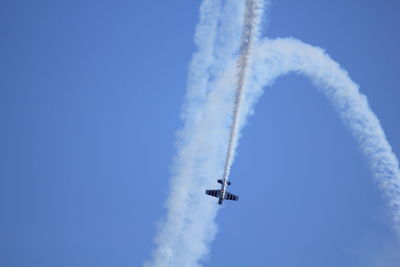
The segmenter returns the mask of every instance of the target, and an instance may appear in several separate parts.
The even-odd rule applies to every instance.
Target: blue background
[[[165,214],[163,204],[168,194],[169,169],[174,153],[175,132],[183,125],[178,116],[185,92],[187,68],[195,48],[192,40],[198,16],[199,1],[19,1],[3,0],[0,4],[0,149],[0,266],[140,266],[151,254],[157,221]],[[273,87],[267,88],[244,132],[232,172],[232,191],[240,195],[240,202],[227,204],[217,217],[219,231],[205,266],[316,266],[334,267],[379,266],[394,267],[400,264],[400,244],[391,226],[385,204],[365,161],[350,134],[326,99],[305,78],[292,75],[279,79]],[[265,33],[270,37],[294,37],[323,48],[346,69],[368,97],[372,109],[378,116],[396,155],[400,155],[400,112],[398,82],[400,4],[396,1],[368,1],[354,0],[322,1],[312,0],[296,1],[282,0],[272,2],[265,24]]]

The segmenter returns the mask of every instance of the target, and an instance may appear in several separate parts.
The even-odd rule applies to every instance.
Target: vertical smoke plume
[[[231,167],[237,145],[237,137],[239,128],[240,110],[244,90],[245,90],[248,66],[250,63],[253,44],[259,36],[259,29],[260,19],[262,12],[262,2],[251,0],[246,0],[245,5],[245,10],[244,21],[241,40],[240,51],[240,55],[237,64],[237,70],[236,93],[232,116],[232,123],[229,137],[229,141],[226,156],[223,175],[223,179],[228,180]]]
[[[216,180],[221,177],[227,148],[229,143],[231,151],[228,160],[232,162],[233,150],[237,139],[239,106],[246,78],[246,71],[249,61],[251,44],[258,32],[258,24],[262,9],[262,0],[247,0],[246,2],[234,0],[223,1],[205,0],[202,4],[200,14],[200,21],[196,30],[196,43],[199,49],[193,58],[189,74],[188,90],[183,112],[183,117],[185,124],[182,130],[178,133],[177,154],[173,164],[170,193],[166,204],[167,212],[166,217],[160,225],[156,240],[157,247],[154,252],[152,261],[145,263],[145,266],[199,266],[199,262],[208,252],[210,243],[214,238],[216,231],[215,218],[218,208],[213,199],[206,199],[204,193],[205,189],[215,184]],[[241,28],[245,31],[240,39],[240,33]],[[235,116],[231,113],[235,109]],[[235,92],[240,89],[240,93]]]

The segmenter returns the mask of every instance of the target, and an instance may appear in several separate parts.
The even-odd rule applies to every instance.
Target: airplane
[[[216,181],[221,184],[221,189],[219,190],[207,190],[204,192],[208,195],[219,198],[218,199],[218,204],[221,205],[224,199],[237,201],[239,197],[226,191],[226,187],[232,183],[230,182],[225,179],[224,180],[220,179]]]

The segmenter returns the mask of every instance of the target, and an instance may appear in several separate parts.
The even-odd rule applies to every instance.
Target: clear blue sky
[[[200,1],[18,1],[4,0],[0,6],[0,124],[0,266],[15,267],[34,267],[139,266],[150,257],[157,221],[165,214],[163,204],[168,194],[169,169],[174,153],[175,132],[182,124],[178,117],[185,92],[187,68],[195,48],[192,40]],[[345,267],[395,267],[400,265],[400,245],[390,225],[384,201],[355,142],[326,99],[315,90],[309,81],[294,75],[279,79],[272,88],[267,88],[245,130],[232,171],[232,191],[240,195],[239,203],[229,203],[221,211],[217,219],[220,229],[213,244],[210,257],[204,266]],[[396,155],[400,156],[400,94],[398,83],[400,4],[396,1],[371,1],[353,0],[323,1],[311,0],[297,1],[281,0],[272,2],[264,32],[271,37],[294,37],[323,48],[348,71],[353,80],[359,84],[381,122]]]

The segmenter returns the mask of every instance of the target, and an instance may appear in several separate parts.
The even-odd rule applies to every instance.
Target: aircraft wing
[[[218,198],[220,194],[221,190],[206,190],[206,194],[212,196],[213,196]]]
[[[228,192],[226,192],[225,197],[225,199],[230,200],[232,200],[237,201],[239,197],[235,195]]]

